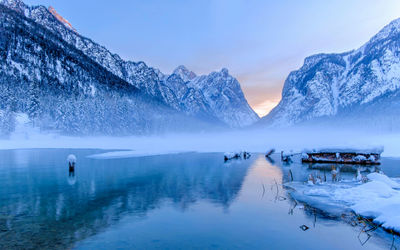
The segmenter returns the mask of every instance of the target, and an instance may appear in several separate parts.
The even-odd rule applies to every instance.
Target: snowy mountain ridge
[[[188,70],[185,66],[181,65],[174,70],[172,74],[175,74],[179,76],[183,81],[188,82],[194,79],[194,78],[198,76],[193,72]]]
[[[0,4],[0,59],[0,124],[0,137],[9,135],[17,129],[17,114],[26,114],[32,127],[42,131],[52,131],[58,133],[70,135],[138,135],[177,131],[185,131],[211,129],[222,127],[222,122],[214,121],[209,117],[203,118],[187,115],[170,107],[158,99],[148,94],[110,71],[58,35],[17,11]],[[53,17],[50,21],[64,25]],[[42,13],[49,13],[47,9],[41,8]],[[144,67],[142,63],[138,63],[133,66]]]
[[[291,72],[285,82],[282,94],[282,99],[276,108],[271,111],[267,116],[262,119],[262,123],[277,127],[283,126],[289,126],[299,123],[311,121],[317,118],[330,117],[342,117],[351,113],[356,117],[355,110],[361,115],[367,115],[364,111],[368,107],[376,106],[376,114],[381,114],[384,107],[383,101],[394,105],[400,86],[400,18],[386,26],[368,42],[357,50],[338,54],[319,54],[308,57],[304,60],[304,64],[299,70]],[[386,114],[394,116],[393,111],[385,110]]]
[[[188,70],[183,66],[178,67],[171,75],[166,75],[157,69],[148,66],[143,62],[138,62],[124,61],[117,55],[110,52],[104,47],[81,35],[76,32],[69,23],[64,22],[65,19],[55,14],[42,6],[28,6],[19,0],[0,0],[1,3],[23,14],[63,38],[66,42],[80,50],[93,60],[101,65],[112,73],[150,95],[160,100],[169,106],[190,116],[199,117],[203,117],[209,119],[215,119],[226,124],[230,127],[240,127],[249,125],[260,119],[248,104],[244,96],[239,83],[230,76],[223,74],[224,78],[214,72],[207,76],[198,77],[192,72]],[[219,82],[225,80],[231,84],[222,84]],[[205,90],[195,86],[206,86]],[[209,86],[210,83],[217,84],[214,86]],[[223,100],[216,99],[219,95]],[[209,82],[200,83],[200,80]],[[216,76],[219,79],[211,79]],[[216,93],[224,93],[221,95]],[[185,84],[192,81],[192,83]]]

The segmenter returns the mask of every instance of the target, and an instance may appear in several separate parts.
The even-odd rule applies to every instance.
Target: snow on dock
[[[383,148],[365,149],[343,149],[333,148],[331,149],[307,150],[302,151],[302,163],[331,163],[352,164],[375,165],[380,165],[380,156],[383,151]]]

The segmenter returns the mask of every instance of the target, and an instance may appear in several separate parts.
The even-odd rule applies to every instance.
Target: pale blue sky
[[[289,72],[301,66],[305,57],[319,52],[341,52],[359,47],[393,19],[400,17],[400,0],[286,0],[280,1],[270,0],[125,0],[25,0],[26,4],[52,6],[82,34],[105,46],[125,59],[145,62],[149,65],[159,68],[165,73],[169,73],[177,66],[183,64],[199,75],[226,67],[241,83],[249,102],[259,113],[263,114],[279,101],[283,83]]]

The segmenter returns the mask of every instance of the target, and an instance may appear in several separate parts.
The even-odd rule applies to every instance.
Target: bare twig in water
[[[291,169],[289,171],[289,179],[292,183],[293,181],[293,175]]]
[[[378,227],[378,226],[370,222],[370,221],[363,218],[362,219],[362,220],[366,226],[365,226],[364,231],[367,232],[375,231]],[[367,230],[365,230],[366,227],[367,226],[371,227]]]
[[[358,237],[360,244],[363,246],[367,243],[372,236],[369,232],[375,231],[378,227],[372,223],[367,220],[363,218],[359,217],[358,219],[360,223],[364,225],[359,234]],[[360,237],[362,233],[365,233],[367,235],[367,239],[364,241],[362,241]],[[368,229],[366,228],[369,227]]]
[[[274,179],[275,184],[276,188],[275,202],[278,200],[279,196],[279,189],[277,181]]]
[[[262,195],[262,199],[264,197],[266,189],[265,191],[265,188],[264,183],[262,183],[263,192]]]
[[[363,246],[368,242],[371,237],[372,236],[368,233],[366,233],[367,237],[368,238],[364,241],[365,242],[361,241],[360,237],[362,232],[362,230],[358,236],[358,239],[361,245]]]
[[[390,230],[392,234],[393,238],[392,240],[392,244],[390,249],[392,250],[393,249],[397,250],[397,247],[394,245],[395,241],[395,235],[393,230]]]
[[[313,209],[314,217],[313,227],[315,228],[317,219],[317,216],[316,209]]]
[[[288,215],[289,213],[289,215],[293,215],[293,212],[295,208],[296,208],[298,204],[296,200],[294,200],[294,206],[290,208],[289,209]]]
[[[278,184],[275,178],[274,181],[276,186],[277,192],[278,193],[279,193],[279,189]]]

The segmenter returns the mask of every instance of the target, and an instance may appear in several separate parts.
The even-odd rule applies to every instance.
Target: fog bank
[[[154,136],[101,137],[74,137],[48,133],[44,134],[36,130],[27,131],[14,134],[8,139],[0,139],[0,149],[41,148],[90,148],[122,151],[123,150],[130,150],[126,153],[119,153],[113,157],[125,157],[164,154],[184,152],[221,152],[241,150],[263,153],[273,148],[278,152],[282,151],[298,153],[305,149],[313,149],[330,147],[349,148],[370,148],[384,146],[383,156],[390,157],[400,157],[400,133],[376,133],[353,130],[327,130],[315,128],[294,128],[277,130],[265,129],[202,133],[178,133]]]

